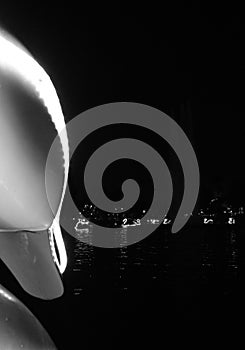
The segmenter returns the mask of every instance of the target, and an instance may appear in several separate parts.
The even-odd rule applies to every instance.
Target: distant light
[[[137,225],[141,225],[141,220],[139,219],[137,219],[136,222],[133,222]]]
[[[124,218],[123,221],[122,227],[125,228],[131,226],[136,226],[141,225],[141,223],[140,219],[136,219],[136,222],[134,219],[133,224],[127,224],[127,218]]]
[[[235,219],[233,218],[229,218],[228,223],[229,224],[235,224]]]
[[[213,219],[210,219],[204,218],[204,224],[210,224],[208,223],[213,224]]]
[[[159,223],[159,219],[150,219],[151,223],[154,224],[158,224]]]
[[[78,218],[78,222],[76,224],[74,228],[76,231],[79,230],[78,225],[89,225],[90,222],[86,219],[84,218],[80,219],[82,218]]]

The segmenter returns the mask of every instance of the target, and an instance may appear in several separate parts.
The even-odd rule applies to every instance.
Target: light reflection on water
[[[120,248],[112,249],[107,249],[103,248],[98,254],[107,254],[111,258],[106,262],[99,260],[99,269],[97,265],[96,248],[92,244],[93,228],[92,224],[87,225],[80,222],[80,226],[76,225],[75,235],[77,239],[75,242],[73,272],[77,274],[77,278],[73,278],[76,282],[73,288],[73,295],[78,296],[86,289],[92,288],[104,273],[108,284],[108,277],[109,277],[111,286],[116,289],[122,292],[127,292],[132,286],[136,284],[139,277],[143,280],[152,281],[157,280],[163,276],[168,274],[168,263],[164,264],[160,263],[162,253],[168,249],[168,241],[165,236],[165,240],[161,239],[156,243],[146,245],[144,241],[136,243],[131,250],[127,245],[127,238],[133,227],[124,227],[117,230],[115,238]]]
[[[84,290],[85,286],[81,286],[81,282],[79,276],[82,273],[85,280],[88,281],[92,279],[92,271],[94,260],[94,248],[92,244],[92,230],[93,228],[91,224],[83,228],[79,228],[75,230],[75,234],[76,240],[74,250],[74,254],[73,273],[77,274],[74,279],[76,281],[73,290],[73,294],[76,296],[80,295]]]
[[[92,245],[92,238],[93,224],[88,225],[90,226],[76,231],[77,238],[74,249],[74,256],[73,273],[78,275],[74,279],[73,295],[79,296],[83,291],[96,286],[99,280],[105,279],[105,284],[108,283],[113,288],[123,293],[127,293],[131,289],[135,287],[138,283],[143,283],[151,285],[157,282],[162,283],[170,283],[176,278],[174,270],[174,265],[181,266],[181,271],[190,270],[192,265],[192,261],[185,262],[188,253],[184,252],[185,248],[178,249],[177,257],[173,256],[173,244],[178,247],[182,245],[178,238],[170,233],[168,229],[162,229],[162,233],[156,239],[147,241],[147,243],[143,240],[132,246],[127,246],[127,239],[129,232],[129,228],[119,228],[116,238],[120,245],[120,248],[114,249],[108,249],[103,248],[99,253],[103,257],[98,259],[97,248]],[[198,259],[193,265],[197,266],[202,283],[206,284],[220,276],[223,278],[224,286],[224,293],[228,293],[237,277],[239,269],[239,248],[237,242],[237,233],[235,225],[234,227],[227,226],[219,229],[217,233],[213,227],[212,229],[205,227],[194,229],[194,234],[199,235],[200,239],[195,243],[199,247],[191,245],[190,250],[198,248],[200,251]],[[189,242],[185,242],[184,246],[188,247]],[[109,256],[108,260],[102,258]],[[192,258],[196,259],[194,253]]]
[[[239,230],[233,226],[234,227],[226,227],[222,230],[219,229],[218,235],[221,235],[221,237],[212,238],[212,232],[208,232],[204,237],[202,244],[202,263],[201,269],[202,277],[204,281],[208,282],[213,279],[220,275],[223,280],[223,290],[224,294],[228,293],[232,289],[233,285],[236,280],[238,276],[239,266],[239,253],[238,238]],[[213,235],[217,236],[217,232],[213,232]]]

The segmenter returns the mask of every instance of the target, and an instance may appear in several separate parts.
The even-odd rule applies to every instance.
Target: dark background
[[[103,4],[91,4],[87,2],[72,2],[58,5],[40,2],[29,4],[25,2],[11,7],[5,4],[0,13],[0,23],[23,43],[50,75],[59,95],[64,112],[67,121],[86,109],[110,102],[129,101],[144,103],[160,109],[175,119],[188,135],[194,146],[199,162],[201,174],[201,195],[205,200],[217,186],[223,189],[229,197],[235,201],[242,202],[244,193],[243,179],[244,173],[242,163],[244,103],[244,24],[242,7],[229,4],[216,5],[206,2],[195,1],[182,3],[174,2],[161,2],[161,6],[154,4],[120,2]]]
[[[244,71],[244,22],[243,9],[230,3],[221,5],[205,2],[195,1],[191,3],[164,2],[160,5],[139,3],[96,4],[68,2],[57,6],[34,1],[31,6],[25,2],[12,5],[5,4],[0,11],[0,24],[24,44],[49,74],[57,90],[67,121],[89,108],[110,102],[127,101],[144,103],[161,110],[175,119],[188,135],[196,152],[201,172],[200,205],[204,205],[212,197],[215,190],[222,190],[229,199],[241,206],[244,202],[243,167]],[[29,297],[16,288],[12,282],[18,296],[28,305],[33,305],[32,311],[42,319],[43,323],[58,342],[50,322],[59,308],[70,317],[59,320],[63,333],[67,329],[68,337],[72,337],[69,322],[76,323],[76,329],[79,333],[79,319],[75,322],[77,307],[74,302],[74,318],[72,319],[71,305],[58,300],[48,305],[37,300],[29,302]],[[140,312],[138,318],[130,320],[130,326],[134,327],[142,338],[141,327],[147,335],[148,324],[157,325],[156,314],[164,320],[165,304],[159,304],[161,289],[155,289],[147,300],[148,319],[144,315],[143,301],[139,306]],[[195,267],[193,261],[198,261],[199,257],[196,247],[201,238],[194,234],[182,236],[185,243],[181,248],[190,266]],[[191,304],[192,294],[196,287],[195,280],[187,288],[181,274],[182,259],[176,258],[181,298],[185,299],[184,290],[189,295]],[[217,325],[212,314],[207,312],[204,324],[201,329],[204,338],[208,327],[215,331]],[[213,283],[209,289],[211,303],[210,310],[216,308],[216,301],[220,300],[217,291],[221,289],[220,285],[215,290],[216,274]],[[194,327],[188,329],[188,322],[181,338],[187,346],[189,339],[193,339]],[[168,340],[172,341],[176,340],[175,328],[178,323],[174,313],[169,319],[172,333]],[[213,238],[217,256],[221,256],[220,231],[215,234],[217,241]],[[79,317],[83,319],[83,312],[88,306],[83,298],[79,310]],[[95,321],[98,330],[103,319],[93,314],[89,322]],[[217,308],[216,312],[222,311],[220,319],[226,312],[222,303]],[[48,308],[53,316],[49,320],[44,314]],[[200,299],[200,308],[205,311],[206,304]],[[230,297],[231,315],[236,314]],[[178,252],[174,242],[172,250],[178,257]],[[125,334],[124,341],[129,348],[129,338]],[[161,322],[155,330],[161,335]],[[154,331],[151,331],[149,339],[154,339]],[[69,285],[68,270],[65,288]],[[96,334],[91,331],[92,340],[96,338]],[[241,302],[244,288],[239,294]],[[226,334],[221,332],[221,337],[226,338]],[[239,309],[239,301],[234,306]],[[93,331],[93,324],[88,325]]]

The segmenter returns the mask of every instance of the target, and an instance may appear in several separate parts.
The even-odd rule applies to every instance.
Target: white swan
[[[0,257],[11,271],[25,291],[36,297],[47,299],[57,298],[63,294],[63,285],[59,274],[64,272],[67,262],[67,258],[59,224],[59,217],[68,177],[69,155],[67,133],[63,132],[56,150],[56,156],[47,170],[51,181],[48,188],[49,192],[48,196],[52,201],[52,211],[49,204],[45,186],[45,169],[47,156],[51,145],[56,135],[65,129],[65,123],[58,97],[49,76],[24,47],[4,31],[0,29]],[[12,324],[14,333],[19,333],[17,322],[12,319],[21,313],[27,323],[33,317],[17,299],[10,295],[4,288],[0,287],[0,349],[13,349],[11,337],[7,330],[7,324]],[[59,257],[57,256],[54,245],[54,238],[58,247]],[[33,345],[25,348],[35,350],[34,343],[29,343]],[[4,317],[5,313],[9,319],[8,323]],[[30,327],[30,338],[34,331]]]
[[[18,350],[22,349],[29,350],[55,350],[56,348],[49,336],[40,323],[30,311],[16,298],[4,288],[0,286],[0,350]]]

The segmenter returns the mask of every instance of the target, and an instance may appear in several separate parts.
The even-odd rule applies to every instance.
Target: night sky
[[[0,13],[0,24],[23,43],[49,74],[57,90],[67,121],[89,108],[110,102],[127,101],[143,103],[159,109],[174,118],[184,130],[192,142],[199,161],[201,176],[201,197],[211,193],[213,189],[218,187],[224,190],[228,197],[240,203],[244,197],[242,155],[244,144],[244,82],[245,72],[244,41],[245,25],[242,8],[223,4],[221,8],[196,1],[186,6],[175,3],[157,7],[146,5],[132,6],[121,3],[117,5],[93,5],[68,2],[53,8],[40,2],[32,2],[32,6],[22,2],[12,8],[5,4]]]

